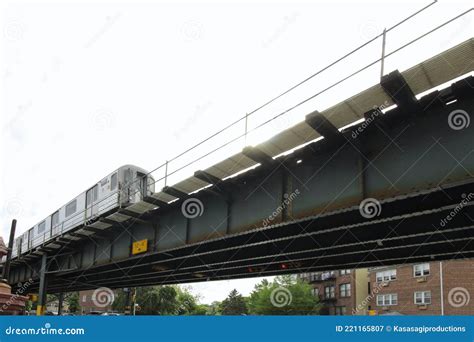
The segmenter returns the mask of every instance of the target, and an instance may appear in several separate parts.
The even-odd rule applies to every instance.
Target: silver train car
[[[12,258],[22,255],[39,246],[59,236],[80,226],[85,225],[102,217],[110,215],[120,209],[141,201],[146,196],[151,195],[154,191],[154,179],[149,175],[147,171],[138,167],[131,165],[124,165],[108,175],[37,224],[15,239],[12,254]]]

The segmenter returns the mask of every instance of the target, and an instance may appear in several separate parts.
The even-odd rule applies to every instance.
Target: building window
[[[82,302],[86,302],[87,298],[87,295],[83,295],[82,300]]]
[[[323,272],[321,275],[321,280],[325,280],[330,279],[336,277],[336,273],[335,271],[331,271],[329,272]]]
[[[111,190],[114,190],[117,186],[117,173],[114,173],[111,177]]]
[[[341,270],[340,273],[340,275],[346,275],[351,274],[351,270],[349,269],[344,269],[346,270]]]
[[[378,282],[382,282],[396,280],[396,269],[391,269],[393,270],[389,270],[378,272],[376,274],[376,281]]]
[[[335,309],[335,315],[346,315],[346,307],[344,306],[336,306]]]
[[[66,217],[67,217],[73,214],[76,210],[76,200],[73,201],[66,205]]]
[[[312,290],[312,294],[316,297],[320,296],[319,295],[319,288],[313,288]]]
[[[340,297],[350,297],[351,295],[351,284],[349,283],[345,283],[347,284],[341,284],[340,287]]]
[[[333,285],[329,286],[326,286],[325,289],[325,298],[335,298],[335,286]]]
[[[414,303],[417,304],[423,305],[424,304],[431,304],[431,291],[420,291],[414,293]]]
[[[418,277],[425,276],[430,274],[430,264],[428,263],[424,263],[422,264],[418,264],[413,266],[413,271],[414,277]]]
[[[381,295],[377,295],[377,306],[386,306],[397,305],[398,303],[398,295],[396,294],[385,294]]]

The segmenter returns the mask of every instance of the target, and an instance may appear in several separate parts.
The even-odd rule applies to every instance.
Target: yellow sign
[[[147,251],[148,240],[146,239],[142,240],[141,240],[134,242],[133,241],[132,249],[132,253],[133,255],[143,253]]]

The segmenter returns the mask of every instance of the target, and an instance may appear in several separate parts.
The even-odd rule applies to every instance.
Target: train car
[[[150,176],[146,170],[132,165],[124,165],[108,175],[34,226],[15,239],[15,241],[12,252],[12,258],[24,254],[64,233],[105,216],[112,214],[120,208],[124,208],[140,201],[146,196],[151,195],[154,191],[154,179]]]

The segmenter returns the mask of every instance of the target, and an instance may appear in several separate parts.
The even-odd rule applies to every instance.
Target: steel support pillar
[[[61,316],[63,312],[63,306],[64,296],[64,292],[60,292],[58,296],[58,316]]]
[[[42,256],[40,272],[40,279],[39,288],[38,299],[38,303],[36,311],[36,315],[39,316],[43,315],[45,311],[46,303],[46,291],[47,283],[46,285],[47,278],[46,280],[47,262],[47,255],[44,253]]]

